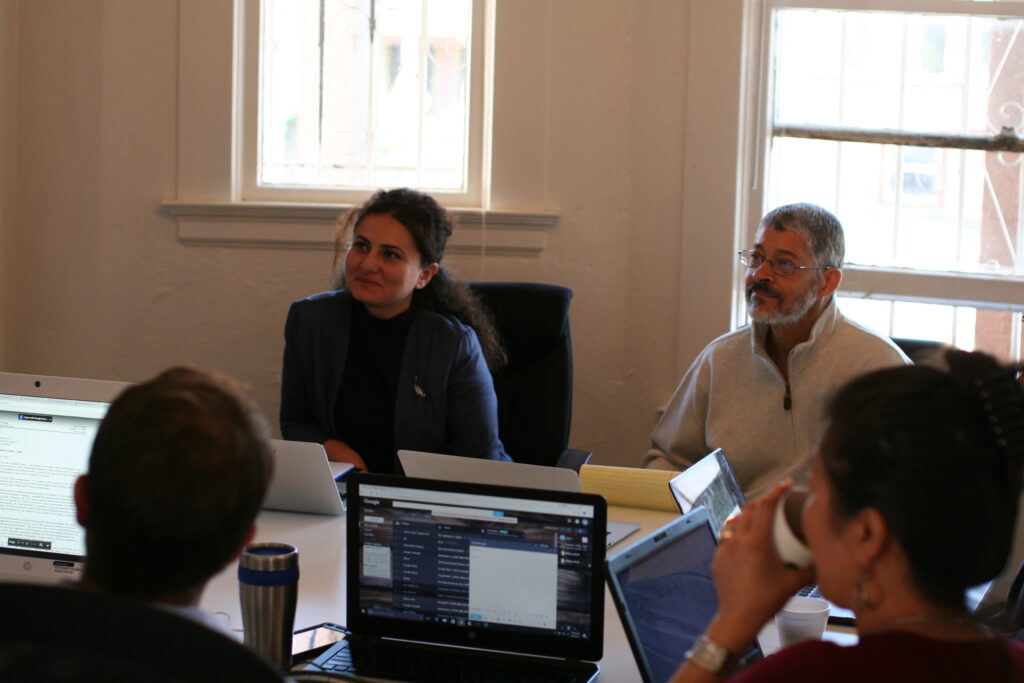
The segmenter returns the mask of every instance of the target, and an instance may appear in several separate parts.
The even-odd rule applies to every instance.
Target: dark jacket
[[[457,320],[425,309],[417,309],[407,336],[395,405],[394,428],[394,450],[406,449],[510,461],[498,436],[497,403],[492,380],[474,330]],[[291,304],[286,323],[279,427],[285,440],[322,442],[332,438],[344,440],[334,428],[335,408],[348,351],[351,296],[345,289],[315,295]]]

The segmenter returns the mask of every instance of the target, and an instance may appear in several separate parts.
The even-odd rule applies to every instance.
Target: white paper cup
[[[778,632],[780,647],[785,647],[804,640],[817,640],[821,638],[827,624],[829,613],[829,604],[820,598],[799,597],[791,597],[784,607],[775,616],[775,621]]]
[[[808,491],[801,489],[793,489],[780,499],[776,508],[773,525],[773,537],[776,550],[783,561],[788,565],[797,569],[803,569],[812,566],[812,554],[805,542],[802,526],[802,509],[808,495]]]

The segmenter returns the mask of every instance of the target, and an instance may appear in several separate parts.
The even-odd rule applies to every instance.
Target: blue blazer
[[[428,310],[416,309],[407,337],[397,391],[394,420],[394,448],[510,461],[498,436],[497,403],[493,383],[474,330],[457,320]],[[351,295],[346,289],[314,295],[291,304],[286,323],[279,425],[284,439],[322,443],[331,438],[344,440],[334,428],[335,409],[348,351]]]

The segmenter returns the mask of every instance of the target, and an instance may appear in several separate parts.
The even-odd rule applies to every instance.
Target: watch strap
[[[692,647],[686,654],[686,659],[709,673],[718,676],[727,676],[735,670],[738,664],[738,658],[723,645],[702,634],[694,643]]]

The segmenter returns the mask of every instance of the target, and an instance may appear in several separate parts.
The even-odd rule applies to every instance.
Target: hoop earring
[[[858,579],[853,589],[852,608],[854,612],[859,613],[866,607],[872,607],[881,603],[883,598],[881,586],[871,579],[869,567],[862,567],[859,573]]]

